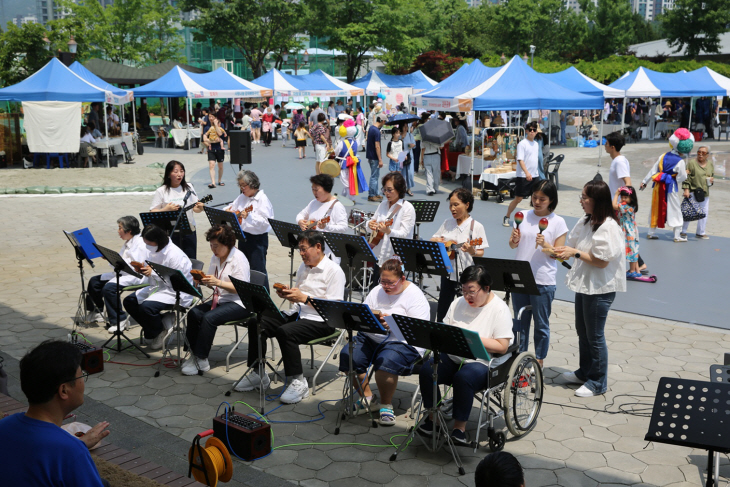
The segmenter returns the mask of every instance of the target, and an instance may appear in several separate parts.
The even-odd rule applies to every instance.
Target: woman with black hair
[[[129,321],[127,315],[123,310],[119,310],[119,314],[117,318],[117,294],[119,289],[124,287],[142,283],[143,280],[123,272],[120,275],[118,289],[115,272],[107,272],[100,275],[94,276],[89,280],[86,307],[88,311],[98,310],[92,321],[103,322],[104,318],[101,313],[106,305],[106,310],[108,320],[107,329],[112,334],[117,328],[117,319],[122,332],[128,325]],[[140,234],[140,228],[139,221],[133,216],[124,216],[117,220],[119,236],[124,242],[119,253],[128,264],[132,261],[144,262],[147,257],[147,250]]]
[[[148,286],[126,297],[123,302],[125,310],[137,321],[143,329],[145,339],[152,340],[150,347],[154,350],[162,348],[166,328],[172,328],[174,318],[171,313],[165,316],[167,321],[163,325],[162,311],[172,309],[176,299],[176,293],[169,282],[163,281],[152,269],[150,265],[144,265],[139,272],[145,276]],[[194,282],[191,275],[192,263],[186,254],[169,239],[165,231],[155,225],[147,225],[142,232],[142,237],[148,252],[146,260],[155,263],[174,269],[180,270],[189,282]],[[181,292],[181,299],[180,304],[184,307],[189,307],[192,302],[192,296]]]
[[[230,278],[231,276],[242,281],[250,282],[250,268],[249,263],[243,252],[236,248],[236,236],[229,225],[215,225],[207,231],[205,236],[213,254],[206,276],[199,282],[213,290],[213,297],[209,302],[201,304],[191,309],[188,315],[186,335],[191,347],[191,358],[186,361],[181,370],[183,375],[194,375],[211,370],[208,358],[218,326],[228,322],[245,320],[251,313],[244,306]]]
[[[155,191],[150,209],[151,212],[170,211],[179,211],[182,206],[196,205],[185,213],[193,232],[181,237],[178,232],[171,237],[173,243],[178,247],[191,259],[195,259],[197,254],[197,235],[195,229],[195,220],[193,212],[198,213],[203,212],[203,203],[197,203],[199,199],[192,185],[185,180],[185,167],[181,162],[173,160],[166,165],[162,186]]]
[[[296,221],[302,230],[308,229],[322,231],[341,233],[345,233],[348,229],[347,216],[347,212],[344,206],[332,193],[334,182],[333,177],[325,174],[319,174],[309,178],[314,199],[310,201],[308,205],[297,214]],[[330,219],[326,222],[322,222],[326,218]]]
[[[580,197],[580,202],[586,216],[579,220],[569,234],[565,245],[553,248],[557,257],[564,260],[575,258],[575,262],[566,275],[566,286],[575,293],[575,325],[579,340],[579,368],[573,372],[563,372],[563,378],[569,382],[583,384],[574,394],[579,397],[588,397],[605,393],[607,388],[608,353],[604,330],[608,312],[617,292],[626,292],[626,277],[623,264],[625,249],[624,235],[613,208],[609,187],[605,182],[593,180],[585,184]]]
[[[482,265],[474,265],[465,269],[460,278],[463,296],[452,303],[445,318],[444,323],[477,332],[486,351],[492,354],[505,354],[513,338],[511,313],[507,304],[491,291],[492,278]],[[465,446],[469,444],[465,432],[466,424],[470,414],[475,393],[489,387],[489,371],[490,363],[483,360],[472,360],[450,355],[443,355],[438,368],[438,383],[453,385],[453,413],[454,423],[451,439],[457,445]],[[424,408],[433,407],[433,358],[420,369],[419,381]],[[419,427],[419,432],[427,436],[432,435],[434,428],[433,417],[429,416]],[[491,367],[495,367],[508,360],[509,354],[491,360]],[[440,390],[438,396],[440,401]]]
[[[529,344],[530,321],[534,317],[534,337],[535,355],[541,367],[548,352],[550,335],[549,322],[552,303],[556,289],[556,281],[557,265],[555,260],[541,250],[564,245],[568,229],[564,219],[554,213],[558,203],[558,190],[554,183],[547,180],[541,180],[534,187],[530,203],[534,210],[525,211],[522,222],[513,229],[509,242],[510,248],[518,250],[515,259],[529,262],[540,294],[536,296],[519,293],[512,293],[512,304],[516,316],[521,308],[531,305],[531,309],[523,313],[519,327],[520,335],[520,352],[527,351]],[[547,228],[540,230],[540,223],[544,218],[547,222]]]

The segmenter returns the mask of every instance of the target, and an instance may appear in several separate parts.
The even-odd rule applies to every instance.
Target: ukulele
[[[327,224],[330,220],[330,218],[331,217],[327,216],[322,219],[318,221],[316,220],[310,220],[307,226],[306,230],[311,230],[317,227],[320,223],[323,224]]]
[[[204,204],[208,202],[213,200],[213,196],[209,194],[200,199],[195,203],[192,204],[185,207],[184,206],[183,212],[186,212],[190,210],[198,203],[202,203]]]
[[[239,221],[239,223],[242,223],[243,219],[243,215],[244,211],[247,215],[253,210],[253,205],[250,205],[247,207],[243,209],[245,210],[241,211],[235,211],[235,213]]]
[[[139,273],[144,266],[146,265],[137,261],[131,261],[130,264],[135,270],[135,271]]]
[[[371,235],[368,243],[369,243],[370,248],[375,248],[381,241],[385,236],[384,232],[377,231],[373,231]],[[384,223],[386,227],[388,227],[393,225],[394,220],[392,218],[382,223]]]
[[[450,259],[456,259],[456,251],[461,248],[461,246],[465,244],[460,244],[453,240],[448,240],[450,241],[443,242],[447,250],[448,255]],[[481,237],[473,240],[469,241],[469,246],[474,246],[481,245],[483,241],[482,241]]]

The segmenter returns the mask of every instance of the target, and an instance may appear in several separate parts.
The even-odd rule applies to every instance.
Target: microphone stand
[[[170,238],[174,234],[182,216],[183,215],[186,204],[186,203],[192,192],[189,189],[188,191],[185,197],[184,196],[183,204],[180,209],[177,218],[175,225],[174,225],[170,234]]]

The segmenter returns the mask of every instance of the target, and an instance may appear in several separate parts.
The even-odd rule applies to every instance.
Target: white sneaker
[[[680,237],[678,238],[674,238],[674,242],[676,243],[680,243],[687,242],[688,240],[687,238]]]
[[[90,322],[104,323],[106,321],[104,316],[103,314],[99,312],[94,312],[96,313],[92,313],[89,319]]]
[[[163,348],[164,342],[166,335],[167,335],[165,331],[163,331],[158,334],[155,338],[150,341],[150,348],[153,350],[159,350]]]
[[[580,397],[591,397],[599,394],[592,391],[584,385],[583,384],[580,388],[575,391],[575,396]]]
[[[574,372],[563,372],[562,377],[565,381],[569,383],[584,384],[585,381],[580,380],[576,375]]]
[[[298,403],[309,396],[310,393],[306,379],[298,380],[300,379],[294,379],[280,398],[281,402],[287,404],[294,404]]]
[[[190,376],[197,375],[199,371],[206,372],[210,370],[210,365],[208,359],[202,359],[192,356],[182,365],[181,371],[183,375]]]
[[[122,333],[129,325],[129,317],[127,317],[127,318],[119,323],[119,328]],[[111,324],[107,329],[108,333],[113,334],[114,334],[117,329],[117,328],[116,324]]]
[[[248,375],[241,380],[235,385],[234,390],[240,392],[246,392],[258,389],[263,386],[265,391],[269,386],[271,381],[268,376],[269,375],[264,375],[263,381],[261,378],[255,371],[251,371]]]
[[[172,313],[166,313],[162,315],[162,322],[165,330],[170,330],[168,329],[174,328],[173,327],[175,323],[175,314],[171,312]]]

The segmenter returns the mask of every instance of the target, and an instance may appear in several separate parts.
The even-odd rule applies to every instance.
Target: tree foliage
[[[437,81],[443,80],[457,70],[464,64],[465,60],[459,57],[455,57],[438,51],[429,51],[418,56],[412,66],[412,70],[421,70],[427,76]]]
[[[194,39],[198,41],[210,40],[216,46],[234,48],[244,57],[257,77],[262,74],[266,57],[272,53],[278,57],[298,45],[295,35],[304,31],[304,8],[301,2],[294,0],[182,0],[179,4],[183,11],[196,11],[195,18],[185,23],[194,29]]]
[[[41,68],[49,61],[51,55],[46,48],[46,44],[43,39],[46,35],[46,31],[41,24],[27,23],[19,27],[9,21],[6,31],[0,34],[0,77],[5,85],[11,85],[21,81]]]
[[[673,9],[668,11],[661,16],[662,27],[666,34],[669,45],[676,48],[675,53],[686,47],[686,56],[696,59],[701,51],[708,53],[718,53],[720,45],[719,35],[728,30],[727,26],[730,22],[730,0],[675,0]]]

